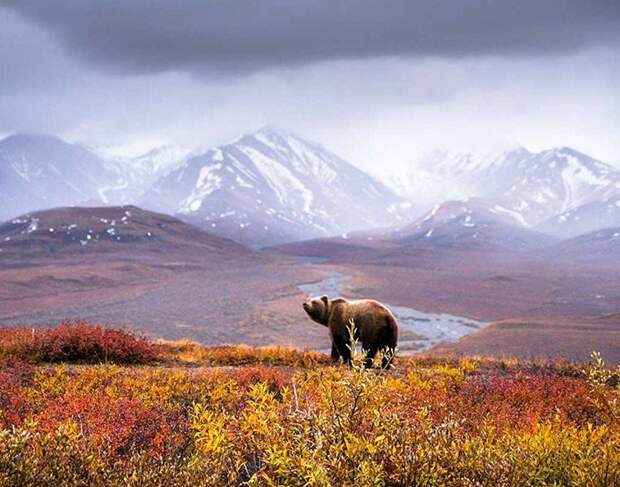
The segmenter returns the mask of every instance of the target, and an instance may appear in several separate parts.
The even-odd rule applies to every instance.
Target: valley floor
[[[530,260],[513,261],[498,257],[445,255],[391,256],[368,262],[345,257],[332,261],[314,261],[293,256],[267,255],[241,262],[232,261],[215,265],[198,261],[101,259],[95,261],[57,260],[27,267],[7,266],[0,269],[0,326],[52,326],[65,319],[79,319],[135,329],[154,337],[173,339],[189,338],[206,344],[243,343],[254,345],[281,344],[322,351],[329,347],[329,339],[324,328],[309,322],[300,305],[307,297],[303,291],[335,272],[348,277],[339,288],[328,289],[327,295],[340,294],[350,298],[376,298],[393,306],[407,307],[431,313],[448,313],[470,319],[495,323],[466,337],[456,344],[439,344],[436,351],[532,359],[553,357],[584,361],[595,350],[600,351],[609,363],[620,363],[620,317],[617,306],[620,301],[620,283],[614,270],[597,265],[559,266],[550,261]],[[403,328],[402,343],[424,343]]]

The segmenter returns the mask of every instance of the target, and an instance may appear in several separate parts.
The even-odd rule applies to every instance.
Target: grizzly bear
[[[366,353],[365,362],[365,367],[372,367],[373,360],[378,351],[383,351],[382,368],[388,368],[397,346],[398,326],[395,317],[385,306],[376,301],[367,299],[361,300],[349,301],[343,298],[329,299],[326,295],[319,298],[313,298],[303,303],[303,308],[311,319],[329,329],[332,344],[331,353],[332,360],[335,364],[342,357],[344,364],[351,364],[350,334],[351,320],[354,326],[354,339],[359,341]]]

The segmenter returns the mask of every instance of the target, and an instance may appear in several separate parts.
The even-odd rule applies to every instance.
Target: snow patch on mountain
[[[284,165],[251,147],[242,146],[238,149],[248,156],[253,163],[259,170],[261,174],[268,182],[270,187],[277,196],[280,203],[285,206],[289,205],[296,206],[300,197],[304,213],[311,213],[313,196],[311,191]]]
[[[528,227],[529,226],[526,221],[521,214],[516,211],[510,210],[499,205],[494,205],[490,210],[491,212],[496,213],[500,213],[507,214],[524,227]]]
[[[210,194],[221,187],[222,179],[223,178],[216,173],[222,168],[222,163],[217,163],[210,166],[205,166],[200,169],[200,172],[194,188],[190,196],[180,203],[180,212],[194,212],[199,210],[202,204],[202,201]]]

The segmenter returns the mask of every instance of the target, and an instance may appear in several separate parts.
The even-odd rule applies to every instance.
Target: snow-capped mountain
[[[179,168],[157,181],[140,203],[145,206],[177,213],[187,220],[199,224],[213,232],[247,243],[264,245],[344,233],[349,231],[394,225],[401,222],[401,210],[404,202],[383,184],[317,144],[277,128],[267,127],[252,134],[243,136],[232,143],[212,149],[201,155],[189,159]]]
[[[426,156],[422,157],[419,163],[420,167],[454,186],[461,192],[469,196],[479,196],[489,191],[489,181],[494,187],[504,185],[518,177],[525,166],[524,162],[533,154],[520,145],[500,152],[490,152],[478,154],[440,151],[436,151]]]
[[[19,134],[6,137],[0,141],[0,221],[28,211],[51,207],[100,202],[98,188],[114,183],[114,175],[107,170],[103,160],[81,146],[67,143],[58,138],[42,135]]]
[[[125,157],[111,156],[104,151],[100,152],[106,163],[106,167],[116,175],[116,179],[112,185],[100,188],[99,192],[105,204],[128,204],[136,201],[160,178],[183,164],[193,152],[189,149],[171,145],[161,146],[136,157]]]
[[[427,210],[442,201],[466,199],[474,194],[464,186],[460,184],[456,184],[453,180],[443,175],[434,173],[421,168],[416,168],[414,171],[408,172],[407,171],[390,173],[386,172],[379,175],[382,181],[398,195],[413,202],[412,217],[420,216]]]
[[[527,250],[546,245],[554,239],[527,229],[520,214],[494,203],[480,199],[473,198],[463,201],[449,201],[436,206],[424,216],[393,234],[392,238],[402,244],[412,244],[417,246],[466,250]]]
[[[615,181],[620,179],[620,173],[608,165],[569,148],[561,148],[540,152],[525,160],[522,174],[506,190],[502,189],[496,193],[498,200],[510,208],[520,212],[529,225],[533,226],[545,221],[554,215],[596,200],[601,193]]]
[[[417,169],[408,177],[404,175],[400,181],[417,180],[417,185],[409,185],[408,197],[416,203],[420,199],[426,203],[427,197],[416,188],[427,186],[443,188],[446,193],[437,203],[451,198],[479,197],[495,202],[506,209],[519,214],[526,226],[534,227],[556,216],[588,203],[604,201],[604,192],[620,181],[620,173],[611,166],[572,149],[564,147],[533,153],[522,147],[517,147],[500,153],[479,155],[456,153],[436,152],[426,157],[417,165]],[[426,187],[426,195],[439,192]],[[596,216],[594,220],[603,220],[603,217]]]
[[[572,237],[605,228],[620,226],[620,181],[610,185],[591,197],[589,202],[581,205],[572,207],[540,225],[538,229],[546,233],[566,238]]]

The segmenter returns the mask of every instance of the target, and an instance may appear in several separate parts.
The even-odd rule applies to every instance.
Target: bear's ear
[[[328,305],[328,303],[329,301],[327,296],[326,295],[322,295],[320,299],[326,304],[324,305]]]

